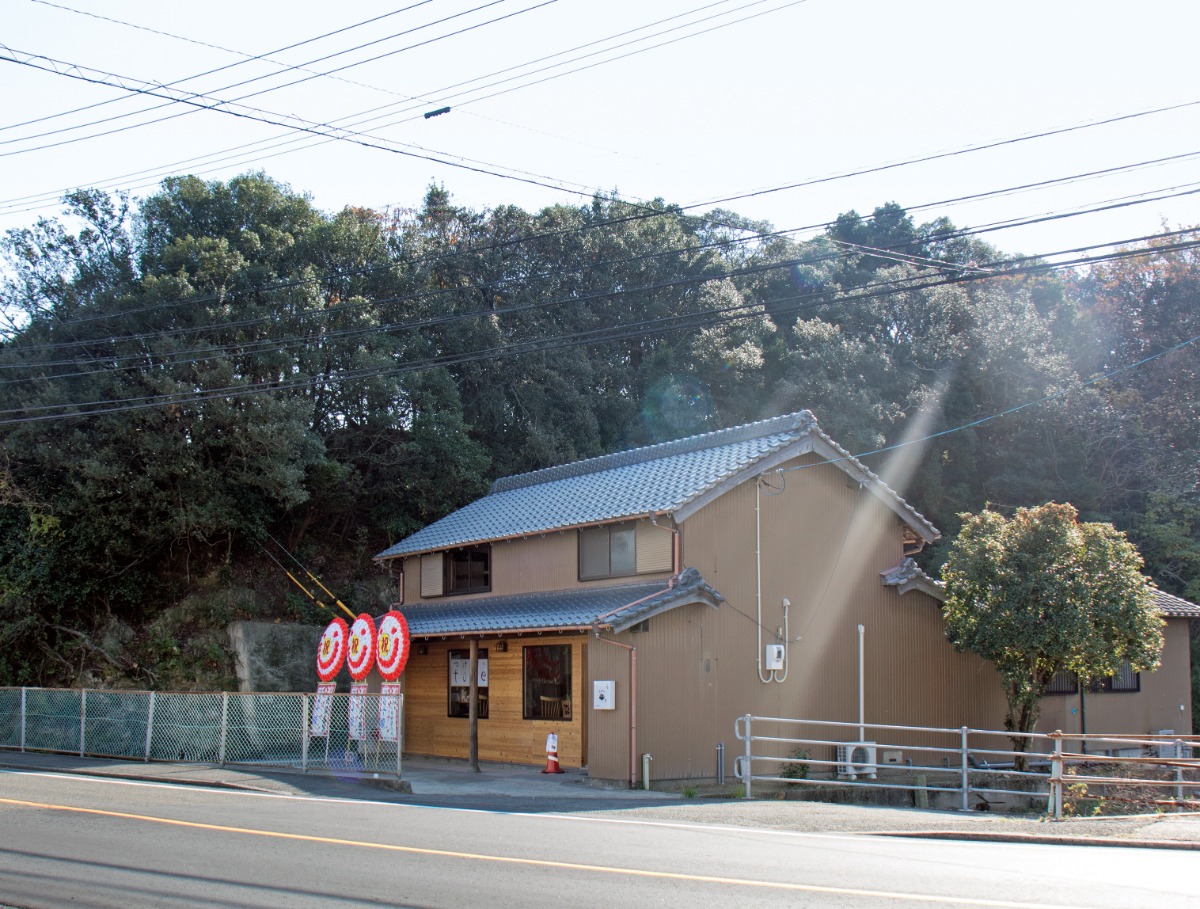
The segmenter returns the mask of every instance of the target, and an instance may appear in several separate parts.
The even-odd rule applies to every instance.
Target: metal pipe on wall
[[[636,723],[637,691],[636,656],[636,646],[607,638],[601,637],[598,627],[595,632],[596,640],[626,649],[630,655],[630,789],[637,789],[637,746]]]
[[[862,623],[857,626],[858,636],[858,707],[859,741],[865,741],[865,696],[864,692],[865,680],[864,657],[864,645],[865,627]]]

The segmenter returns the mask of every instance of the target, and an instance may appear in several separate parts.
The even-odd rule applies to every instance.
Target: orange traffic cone
[[[546,744],[547,760],[546,768],[541,773],[554,774],[563,773],[559,765],[557,753],[557,735],[552,733],[548,735]]]

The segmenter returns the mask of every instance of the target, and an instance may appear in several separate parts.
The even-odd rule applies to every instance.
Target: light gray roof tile
[[[812,435],[835,447],[841,469],[858,471],[878,486],[914,524],[922,526],[932,540],[938,531],[867,469],[822,433],[810,411],[801,411],[768,420],[499,479],[494,484],[490,493],[402,540],[375,557],[383,559],[642,516],[674,512],[762,460]]]
[[[573,630],[591,628],[595,624],[619,631],[648,617],[681,606],[698,602],[715,607],[724,598],[706,583],[694,568],[682,573],[674,587],[665,581],[647,583],[463,599],[457,598],[398,607],[406,619],[411,634],[418,637],[460,634],[515,632],[538,630]]]

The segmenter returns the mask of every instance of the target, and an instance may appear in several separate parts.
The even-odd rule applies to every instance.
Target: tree
[[[993,662],[1002,676],[1009,710],[1005,723],[1017,752],[1026,750],[1028,740],[1019,734],[1031,732],[1038,716],[1039,703],[1053,675],[1072,671],[1083,681],[1115,674],[1125,660],[1138,672],[1157,667],[1162,644],[1162,620],[1155,611],[1148,579],[1141,573],[1142,561],[1135,547],[1109,523],[1079,523],[1076,509],[1070,504],[1049,503],[1040,507],[1018,509],[1011,520],[990,509],[960,516],[964,523],[941,573],[946,584],[945,614],[948,638],[957,646]]]

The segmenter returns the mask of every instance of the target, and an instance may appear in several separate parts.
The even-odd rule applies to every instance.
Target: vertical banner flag
[[[362,741],[365,737],[365,711],[367,686],[365,682],[356,682],[351,685],[348,709],[348,735],[351,740]]]
[[[399,742],[400,702],[400,684],[393,682],[386,682],[382,685],[379,703],[379,737],[381,741]]]
[[[330,727],[332,702],[337,683],[330,681],[324,681],[319,684],[317,693],[313,701],[310,729],[312,737],[325,737],[329,735]]]

